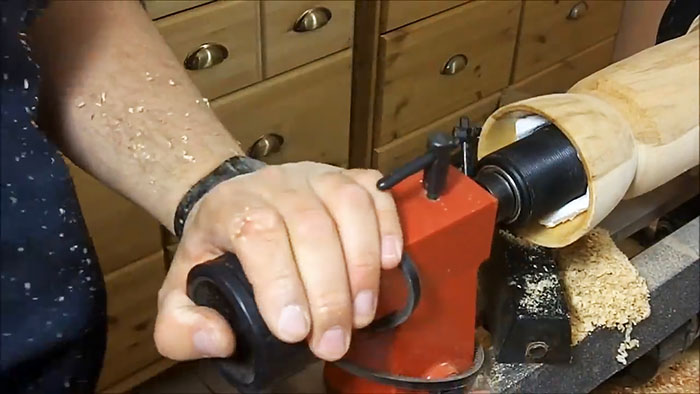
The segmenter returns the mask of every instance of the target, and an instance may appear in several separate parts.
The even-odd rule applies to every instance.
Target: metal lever
[[[427,153],[411,161],[378,181],[377,188],[383,191],[391,188],[405,179],[421,170],[424,170],[423,185],[426,190],[428,198],[434,200],[438,199],[445,187],[450,160],[450,154],[458,145],[456,141],[444,133],[435,133],[429,137],[427,145]]]
[[[481,132],[481,127],[472,126],[470,120],[466,117],[461,117],[458,126],[454,128],[453,135],[459,145],[460,145],[462,157],[462,170],[464,174],[470,177],[474,177],[476,174],[477,158],[477,151],[478,139]]]

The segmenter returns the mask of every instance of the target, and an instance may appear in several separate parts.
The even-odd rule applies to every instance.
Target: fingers
[[[263,318],[274,335],[283,341],[298,342],[306,338],[310,330],[310,314],[303,284],[299,276],[287,235],[287,231],[281,216],[272,206],[257,200],[254,207],[246,207],[241,210],[246,216],[234,221],[231,231],[231,243],[254,290],[256,302]]]
[[[381,240],[381,264],[384,269],[395,268],[400,262],[403,251],[403,237],[397,209],[393,198],[389,192],[377,190],[376,182],[383,176],[378,171],[370,170],[352,169],[343,173],[365,188],[372,197],[375,209]]]
[[[169,289],[165,287],[160,293],[159,309],[154,332],[154,338],[158,351],[165,357],[179,361],[189,360],[212,357],[226,357],[232,354],[235,344],[234,337],[227,322],[216,312],[208,308],[197,306],[188,298],[182,289]]]
[[[298,189],[293,191],[280,191],[275,193],[276,199],[275,205],[284,219],[300,276],[303,282],[310,309],[312,325],[310,347],[316,356],[327,361],[335,361],[345,354],[349,346],[352,323],[352,303],[342,248],[334,223],[323,205],[310,189],[305,193]]]
[[[372,198],[366,189],[350,178],[338,172],[322,174],[312,179],[311,185],[326,207],[334,220],[342,243],[353,302],[353,323],[356,328],[361,328],[369,324],[374,319],[380,276],[380,250],[379,231]]]
[[[193,225],[202,229],[193,233],[204,234],[205,238],[214,242],[218,249],[236,254],[247,277],[253,288],[256,304],[270,331],[280,340],[293,343],[300,341],[308,336],[310,329],[310,314],[303,284],[299,276],[289,242],[285,225],[281,216],[273,206],[265,202],[257,195],[242,190],[238,190],[233,193],[229,191],[222,197],[226,204],[209,204],[200,208]],[[185,260],[206,261],[194,253],[186,253],[202,244],[201,240],[194,240],[191,244],[189,238],[185,238],[179,247]],[[216,257],[222,252],[208,258]]]

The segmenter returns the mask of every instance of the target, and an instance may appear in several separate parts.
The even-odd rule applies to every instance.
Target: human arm
[[[311,162],[268,167],[255,173],[224,182],[207,194],[189,215],[181,242],[159,297],[159,311],[154,338],[161,352],[172,359],[187,359],[231,354],[235,340],[224,320],[211,310],[194,306],[185,294],[185,278],[191,267],[227,251],[237,253],[254,288],[259,307],[273,334],[292,343],[308,337],[313,351],[324,359],[337,359],[348,348],[351,328],[367,325],[375,314],[380,265],[387,269],[398,264],[402,247],[401,231],[391,195],[375,190],[378,172],[342,169]],[[51,130],[66,155],[78,165],[149,212],[167,227],[173,229],[173,216],[179,201],[192,185],[229,157],[243,154],[234,138],[218,121],[137,2],[56,1],[37,22],[31,36],[34,55],[42,68],[42,92],[39,121],[44,129]],[[327,331],[343,349],[324,350],[323,339]]]

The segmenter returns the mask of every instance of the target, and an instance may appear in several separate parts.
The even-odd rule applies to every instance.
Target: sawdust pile
[[[602,229],[595,229],[573,244],[557,251],[556,259],[560,267],[560,274],[571,317],[572,345],[577,344],[598,327],[615,328],[621,331],[629,329],[650,315],[649,292],[646,283],[629,260],[615,245],[608,232]],[[630,343],[621,345],[625,354],[628,346],[635,346],[634,340]]]

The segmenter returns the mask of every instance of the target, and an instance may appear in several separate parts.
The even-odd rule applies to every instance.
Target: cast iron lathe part
[[[427,153],[405,164],[378,181],[377,186],[378,190],[387,190],[419,171],[423,170],[423,183],[428,199],[437,200],[443,192],[446,185],[448,170],[451,164],[451,156],[455,149],[460,148],[463,162],[463,172],[468,176],[473,176],[476,168],[476,147],[480,128],[471,126],[468,118],[461,118],[458,126],[454,129],[452,138],[445,133],[434,133],[429,136],[427,143]]]
[[[478,163],[477,173],[474,179],[498,200],[497,222],[518,227],[539,219],[545,215],[555,211],[576,198],[585,194],[587,187],[586,172],[575,148],[564,134],[553,124],[546,124],[539,127],[530,135],[485,156]]]

